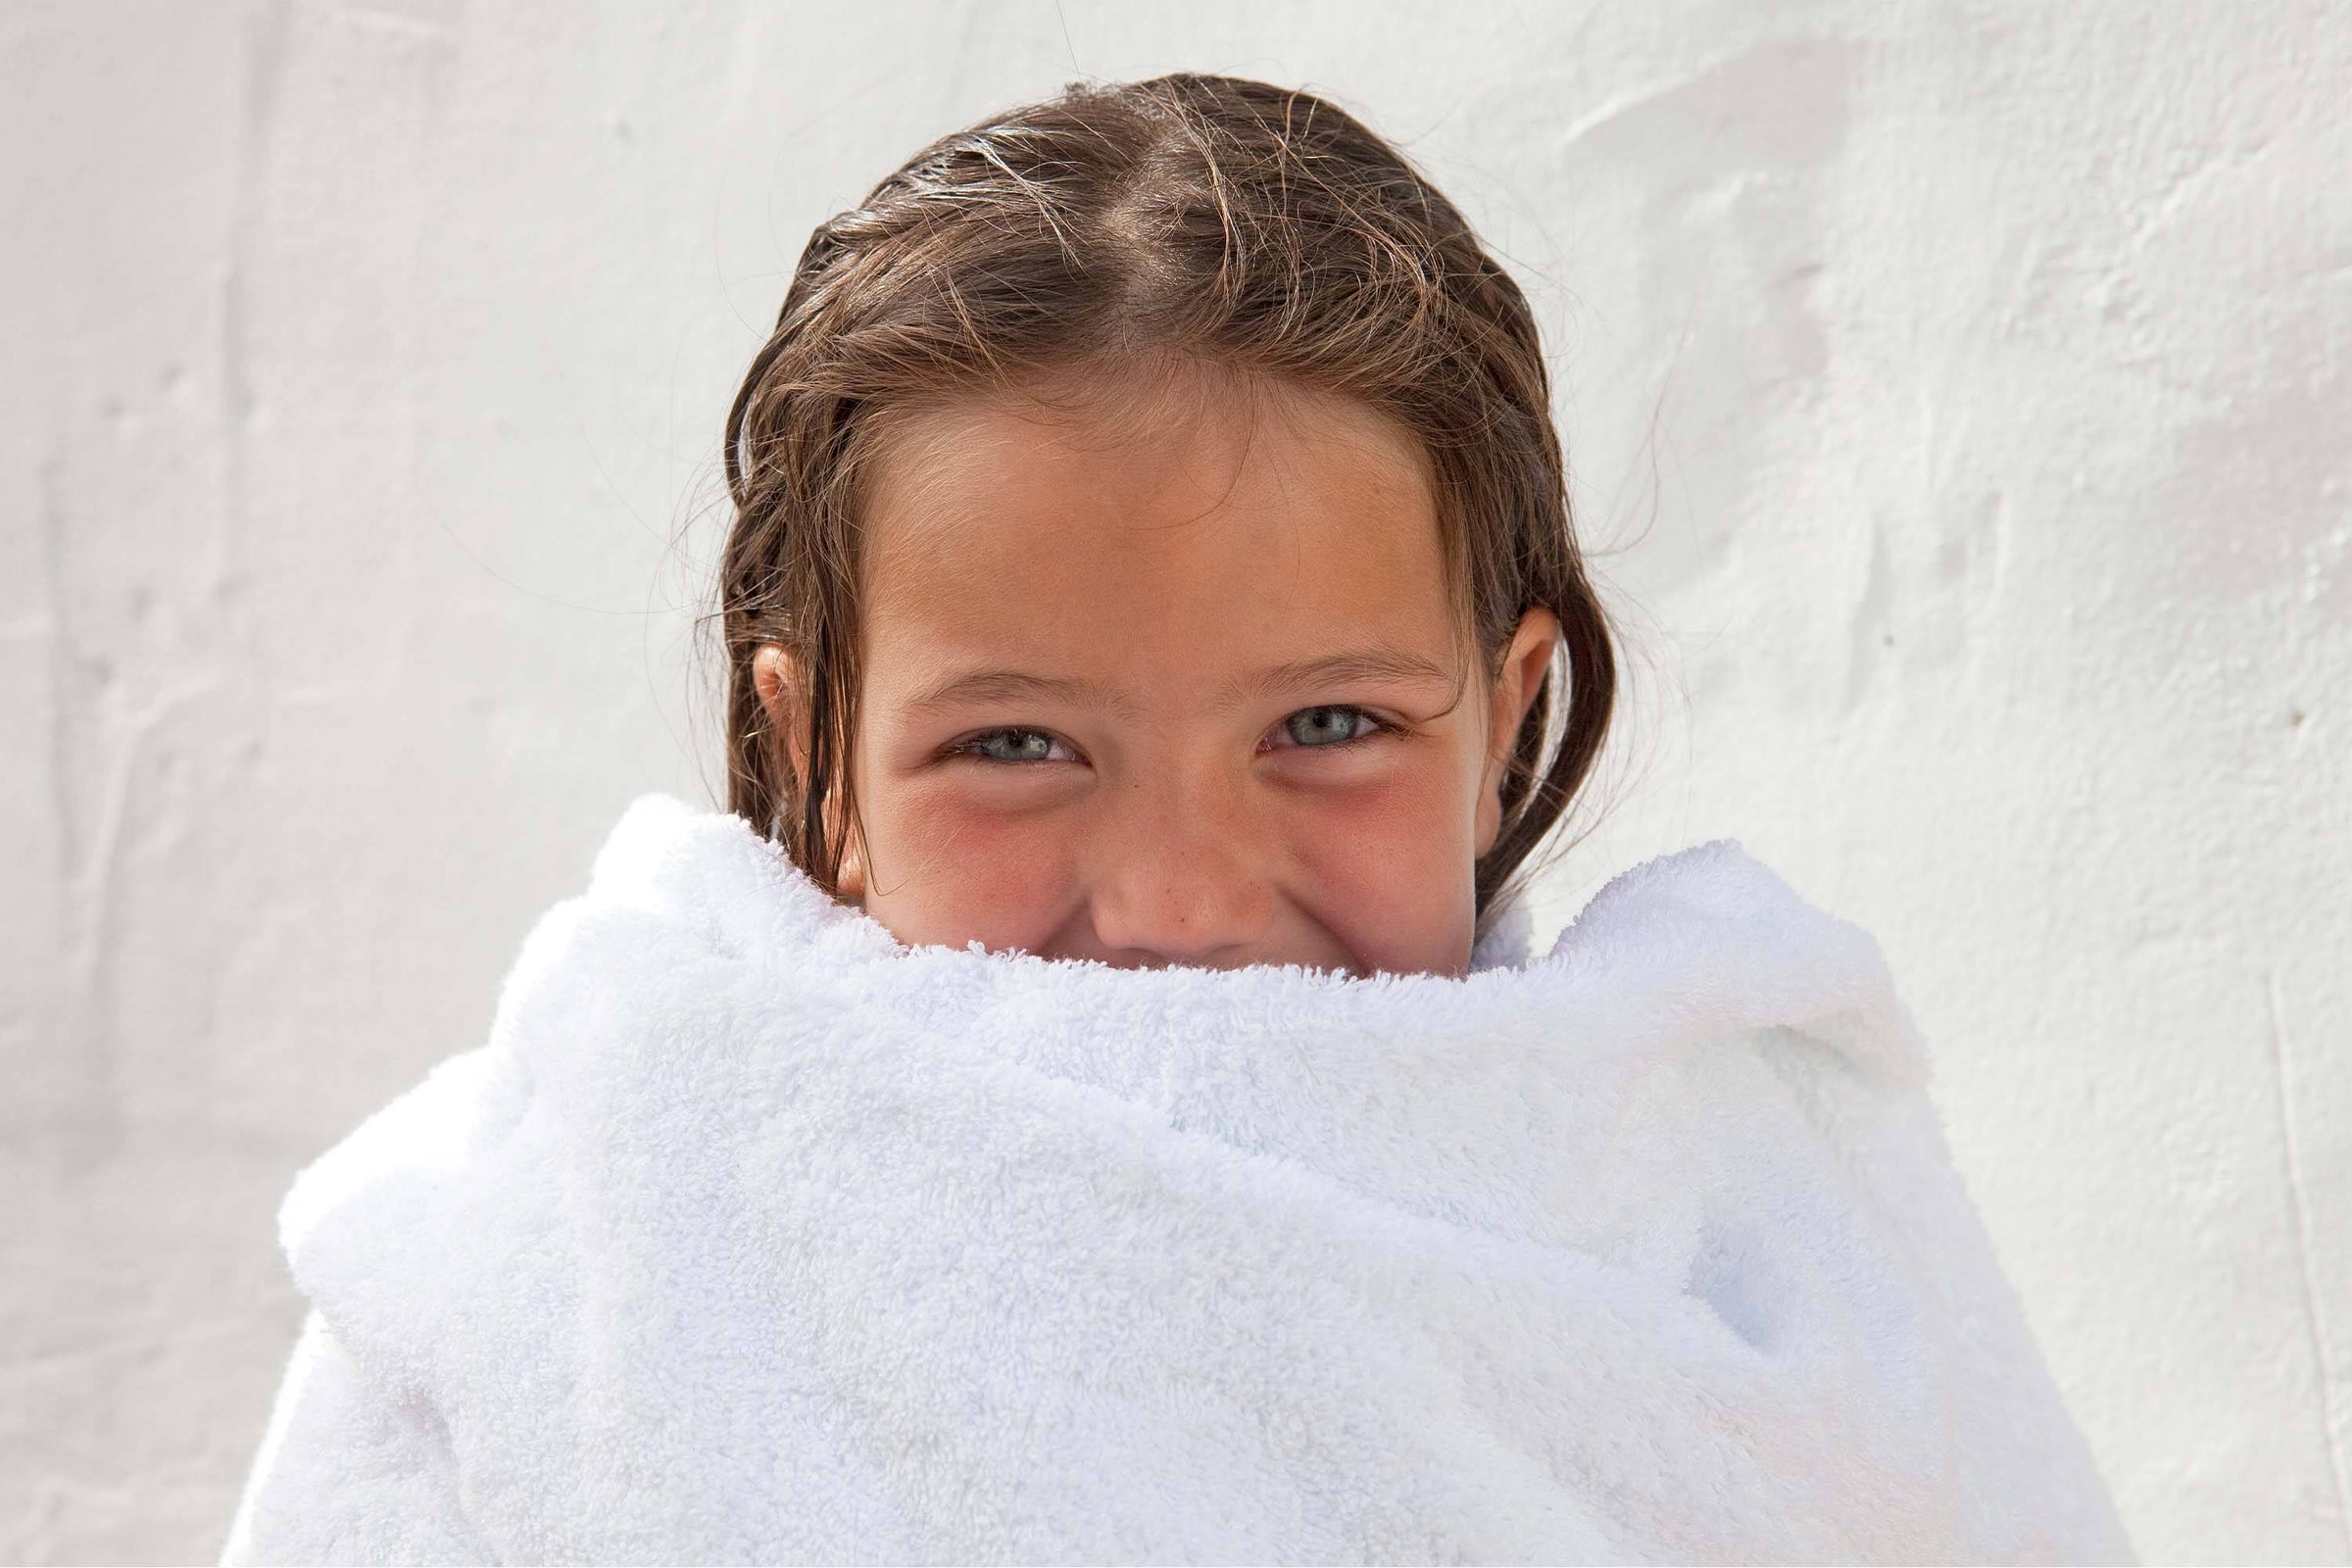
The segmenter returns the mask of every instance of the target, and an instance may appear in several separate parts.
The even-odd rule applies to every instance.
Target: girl
[[[640,801],[600,855],[588,892],[547,915],[523,949],[487,1046],[454,1056],[299,1177],[280,1214],[290,1264],[313,1302],[223,1560],[2128,1560],[2131,1551],[1948,1159],[1918,1042],[1868,937],[1814,910],[1728,843],[1660,859],[1611,883],[1544,957],[1528,956],[1516,882],[1590,769],[1611,713],[1612,642],[1572,540],[1544,361],[1526,301],[1446,200],[1363,125],[1308,94],[1188,74],[1064,94],[937,142],[814,235],[727,421],[735,525],[722,563],[730,816]]]

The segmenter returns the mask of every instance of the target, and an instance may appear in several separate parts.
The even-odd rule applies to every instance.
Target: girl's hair
[[[858,470],[884,416],[962,388],[1003,388],[1098,362],[1188,361],[1359,398],[1417,435],[1428,456],[1452,592],[1491,679],[1521,614],[1540,605],[1558,616],[1564,647],[1520,727],[1501,788],[1501,830],[1475,869],[1482,934],[1504,888],[1585,781],[1607,729],[1616,686],[1613,640],[1574,541],[1539,330],[1524,296],[1451,205],[1390,144],[1326,100],[1250,80],[1184,73],[1130,84],[1082,85],[938,140],[811,235],[771,334],[752,365],[728,416],[723,461],[736,516],[722,556],[719,611],[727,661],[728,806],[768,836],[818,885],[835,893],[855,806],[849,764],[856,726],[859,639]],[[781,644],[802,675],[797,745],[772,724],[755,687],[754,655],[763,643]]]

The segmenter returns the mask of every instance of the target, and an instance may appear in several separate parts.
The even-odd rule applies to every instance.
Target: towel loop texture
[[[1544,955],[1525,953],[1525,921],[1500,923],[1465,976],[1348,977],[1288,968],[1141,970],[902,944],[825,896],[739,820],[652,796],[631,807],[599,856],[587,890],[541,918],[506,981],[488,1043],[448,1058],[301,1173],[280,1209],[281,1242],[310,1307],[222,1559],[231,1562],[2131,1561],[2131,1547],[1952,1163],[1933,1102],[1930,1059],[1868,934],[1816,910],[1728,841],[1653,860],[1612,881]]]

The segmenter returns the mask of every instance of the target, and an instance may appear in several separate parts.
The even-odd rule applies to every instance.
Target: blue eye
[[[1016,763],[1054,760],[1056,744],[1054,737],[1041,730],[1008,728],[990,731],[974,737],[957,749],[991,761]]]
[[[1336,705],[1304,709],[1284,720],[1284,729],[1294,743],[1302,747],[1332,746],[1357,740],[1380,727],[1378,722],[1362,710],[1351,706]]]

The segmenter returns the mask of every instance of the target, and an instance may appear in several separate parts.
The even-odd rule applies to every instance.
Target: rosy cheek
[[[900,782],[861,804],[874,856],[864,907],[904,942],[961,946],[976,940],[989,949],[1037,951],[1051,941],[1066,917],[1072,873],[1063,814],[1018,792],[967,783],[936,774]]]
[[[1358,789],[1304,794],[1292,806],[1286,829],[1302,875],[1297,898],[1359,958],[1383,967],[1408,969],[1442,968],[1465,935],[1473,900],[1472,843],[1467,802],[1458,781],[1444,769],[1413,767]]]

